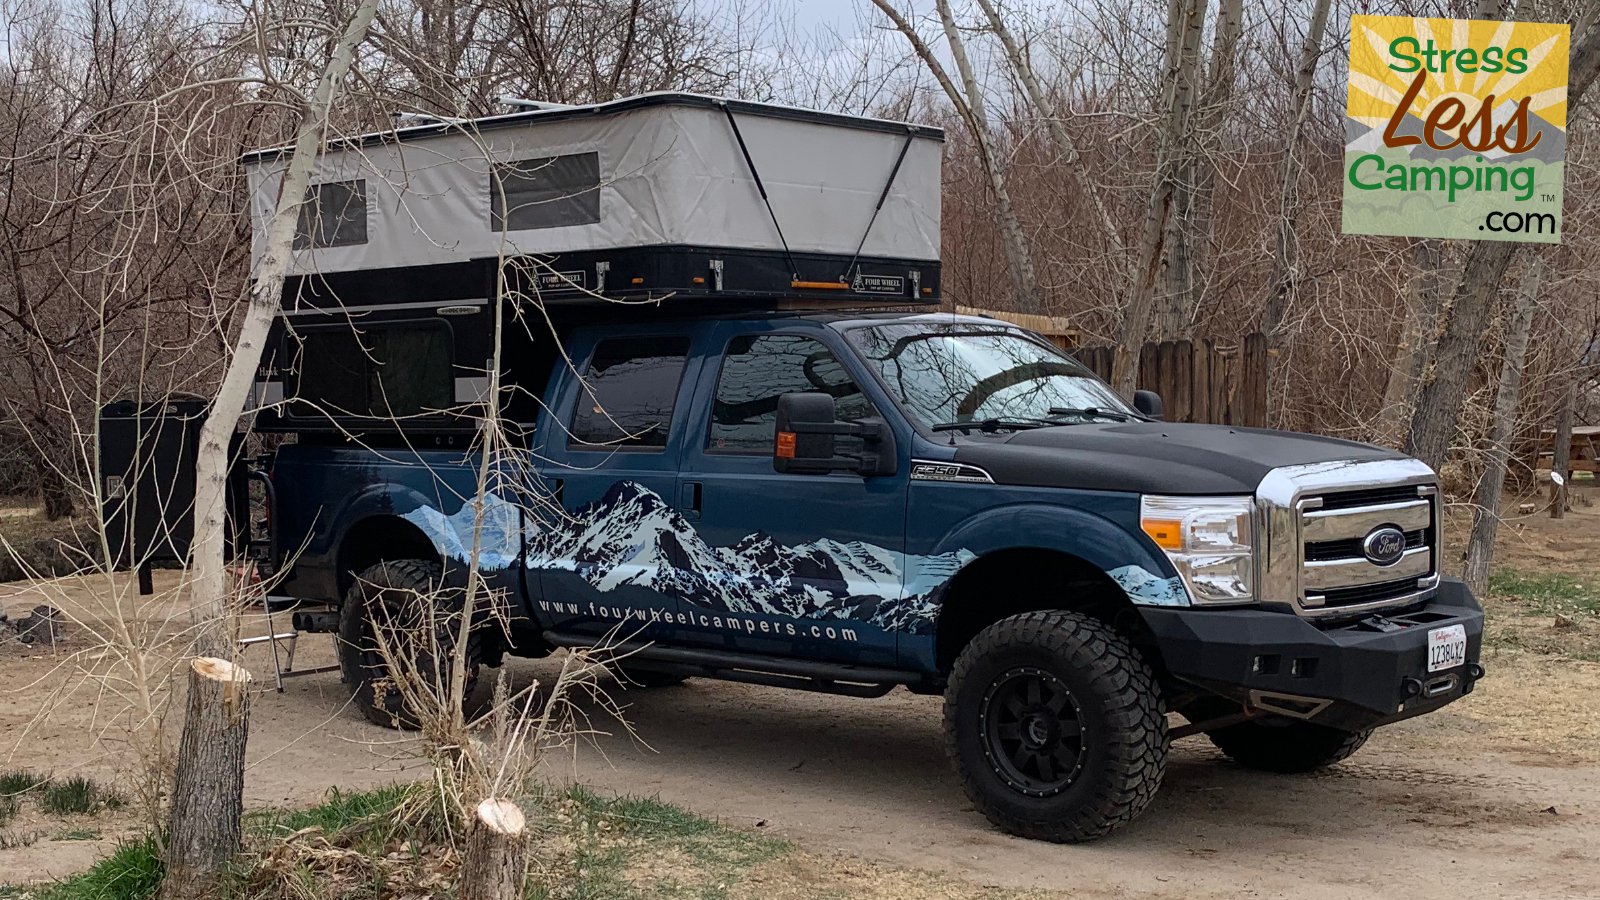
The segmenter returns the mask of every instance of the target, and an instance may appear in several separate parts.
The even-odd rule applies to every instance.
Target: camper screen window
[[[600,222],[600,181],[598,153],[586,153],[521,160],[494,167],[490,185],[491,201],[490,227],[495,231],[507,230],[512,231],[592,224]]]
[[[300,349],[294,397],[316,406],[315,410],[299,407],[295,412],[302,416],[320,415],[395,418],[432,414],[450,408],[455,400],[449,328],[438,323],[405,323],[381,326],[312,328],[300,332]]]
[[[571,446],[580,449],[660,449],[666,446],[670,424],[689,345],[688,337],[652,337],[607,340],[598,345],[584,378],[587,385],[578,398],[571,425]]]
[[[308,189],[305,203],[300,207],[293,249],[322,248],[364,244],[368,241],[366,186],[365,180],[344,181],[313,185]]]

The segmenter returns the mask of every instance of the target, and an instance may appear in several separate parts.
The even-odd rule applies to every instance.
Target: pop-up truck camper
[[[593,646],[620,655],[618,690],[713,678],[871,698],[899,688],[941,696],[949,752],[974,805],[1010,833],[1060,842],[1093,839],[1137,817],[1158,790],[1171,740],[1202,735],[1246,768],[1303,773],[1344,760],[1379,726],[1435,710],[1469,693],[1478,677],[1483,612],[1463,584],[1441,575],[1441,498],[1429,467],[1388,450],[1309,435],[1162,421],[1158,396],[1122,397],[1044,339],[999,320],[939,313],[940,131],[935,128],[682,94],[658,95],[409,128],[331,145],[318,161],[276,330],[262,361],[253,428],[295,436],[259,463],[269,486],[268,537],[253,544],[302,631],[334,631],[355,705],[376,724],[413,723],[373,629],[415,620],[420,597],[450,614],[472,565],[509,606],[507,621],[484,623],[461,648],[452,629],[431,636],[465,657],[468,680],[505,659]],[[257,238],[274,207],[285,154],[272,150],[247,157]],[[479,498],[479,428],[493,409],[513,436]]]

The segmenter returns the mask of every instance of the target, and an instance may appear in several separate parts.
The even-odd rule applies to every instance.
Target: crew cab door
[[[672,642],[744,652],[883,666],[895,664],[898,615],[902,598],[906,487],[905,475],[868,478],[853,472],[822,475],[775,473],[772,459],[777,398],[785,393],[822,390],[834,395],[840,420],[856,420],[878,415],[878,406],[858,387],[867,381],[840,362],[847,358],[832,330],[808,323],[727,322],[713,328],[694,402],[695,426],[685,438],[679,505],[698,538],[683,600],[689,623],[672,632]]]
[[[541,423],[542,478],[527,511],[528,573],[539,582],[532,610],[541,621],[566,634],[596,636],[614,632],[618,639],[655,640],[662,624],[676,617],[677,552],[689,527],[672,506],[685,434],[681,414],[695,383],[688,331],[667,330],[609,334],[589,344],[577,339],[571,349],[578,376],[567,370]]]

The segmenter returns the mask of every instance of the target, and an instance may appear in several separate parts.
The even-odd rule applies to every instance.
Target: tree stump
[[[166,858],[167,873],[161,889],[162,900],[187,900],[216,895],[220,876],[242,844],[243,793],[245,748],[248,732],[249,672],[227,660],[200,656],[191,661],[188,682],[187,713],[180,743],[179,766],[174,783]]]
[[[490,797],[480,803],[467,833],[459,893],[460,900],[521,900],[524,895],[524,885],[528,864],[528,846],[526,820],[522,811],[513,801]]]

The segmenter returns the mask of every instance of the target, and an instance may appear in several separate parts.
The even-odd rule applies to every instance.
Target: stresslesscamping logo
[[[1562,223],[1570,27],[1563,24],[1456,20],[1354,15],[1352,20],[1343,193],[1344,233],[1559,243]]]

